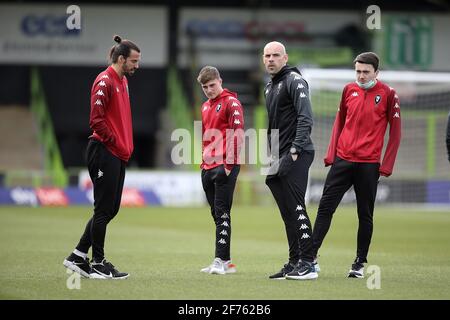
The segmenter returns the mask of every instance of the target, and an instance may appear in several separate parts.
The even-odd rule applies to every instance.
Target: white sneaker
[[[206,267],[201,269],[200,271],[205,273],[209,273],[211,266],[212,265],[210,265]]]
[[[225,268],[225,272],[228,274],[232,273],[236,273],[237,272],[236,267],[237,266],[230,261],[232,260],[229,260],[224,262]]]
[[[212,274],[221,274],[236,273],[236,267],[232,262],[231,264],[231,260],[222,260],[219,258],[215,258],[212,263],[212,264],[200,270],[202,272]]]
[[[224,261],[223,261],[219,258],[215,258],[211,267],[209,271],[210,274],[221,274],[221,275],[226,273],[225,270],[225,266]]]

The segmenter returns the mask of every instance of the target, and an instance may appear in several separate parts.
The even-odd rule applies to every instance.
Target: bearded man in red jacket
[[[132,122],[127,76],[131,76],[138,69],[141,56],[140,49],[132,42],[116,35],[113,40],[118,43],[112,47],[109,56],[112,64],[97,76],[92,86],[90,106],[90,127],[93,133],[89,138],[86,154],[89,174],[93,184],[94,200],[94,214],[87,224],[79,242],[74,251],[64,260],[63,266],[88,278],[103,279],[124,279],[128,277],[128,273],[120,272],[109,262],[105,259],[104,246],[107,225],[116,215],[120,209],[121,199],[125,176],[125,168],[134,148]],[[88,251],[92,246],[92,265],[87,257]]]
[[[364,263],[366,263],[373,230],[373,213],[378,183],[380,175],[389,177],[392,173],[401,137],[401,123],[399,99],[395,90],[377,79],[379,71],[379,58],[374,52],[366,52],[358,55],[353,62],[356,74],[356,81],[348,84],[344,87],[340,104],[336,117],[327,154],[324,160],[326,166],[332,165],[326,179],[313,231],[313,242],[314,252],[316,256],[329,229],[333,215],[343,196],[348,189],[353,185],[356,196],[359,225],[357,237],[357,248],[356,257],[348,274],[352,278],[364,278]],[[389,139],[382,162],[381,156],[386,129],[389,123]]]

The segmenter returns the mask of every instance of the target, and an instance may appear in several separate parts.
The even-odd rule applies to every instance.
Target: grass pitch
[[[232,258],[238,269],[238,273],[222,276],[203,274],[198,271],[211,262],[214,254],[214,227],[208,208],[123,208],[108,227],[105,248],[106,257],[121,270],[131,273],[130,279],[118,281],[81,279],[80,289],[68,289],[67,283],[70,276],[62,265],[63,259],[73,250],[91,214],[91,207],[50,208],[0,207],[0,299],[193,299],[283,299],[450,299],[450,213],[380,206],[376,207],[374,235],[369,255],[369,265],[378,265],[381,271],[381,289],[367,289],[367,279],[347,279],[346,275],[356,253],[356,239],[357,219],[355,206],[339,207],[334,217],[330,231],[321,250],[319,260],[322,271],[316,281],[269,280],[268,275],[280,269],[287,259],[287,242],[279,211],[274,207],[236,207],[232,211]],[[309,211],[313,222],[317,208],[311,206]]]

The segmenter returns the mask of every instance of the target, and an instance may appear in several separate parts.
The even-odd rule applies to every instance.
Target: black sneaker
[[[270,279],[285,279],[286,274],[287,274],[293,270],[295,266],[289,262],[285,264],[280,271],[274,274],[269,276]]]
[[[120,272],[109,262],[104,259],[99,263],[93,262],[91,266],[90,276],[94,279],[124,279],[128,278],[129,274],[128,273]]]
[[[353,263],[350,270],[349,269],[348,277],[351,278],[364,278],[364,267],[363,263],[356,262],[354,263]]]
[[[295,267],[293,271],[290,272],[286,275],[286,279],[295,280],[309,280],[318,278],[318,274],[315,269],[313,262],[301,261]]]
[[[73,253],[72,253],[63,261],[63,265],[67,268],[73,271],[78,273],[83,276],[87,278],[90,278],[90,272],[91,268],[88,257],[85,259]]]
[[[315,272],[319,273],[321,271],[320,266],[318,262],[318,258],[316,256],[313,261],[314,269],[315,267]]]

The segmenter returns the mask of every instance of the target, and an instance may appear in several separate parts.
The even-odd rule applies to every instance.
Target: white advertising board
[[[135,6],[131,5],[124,6],[100,5],[79,5],[80,21],[79,28],[68,29],[67,21],[72,15],[67,13],[68,5],[34,4],[1,4],[0,9],[0,51],[1,63],[18,64],[73,65],[97,65],[102,66],[108,64],[108,56],[110,48],[114,45],[113,35],[117,34],[136,43],[141,50],[141,66],[165,66],[167,62],[167,9],[163,7]]]

